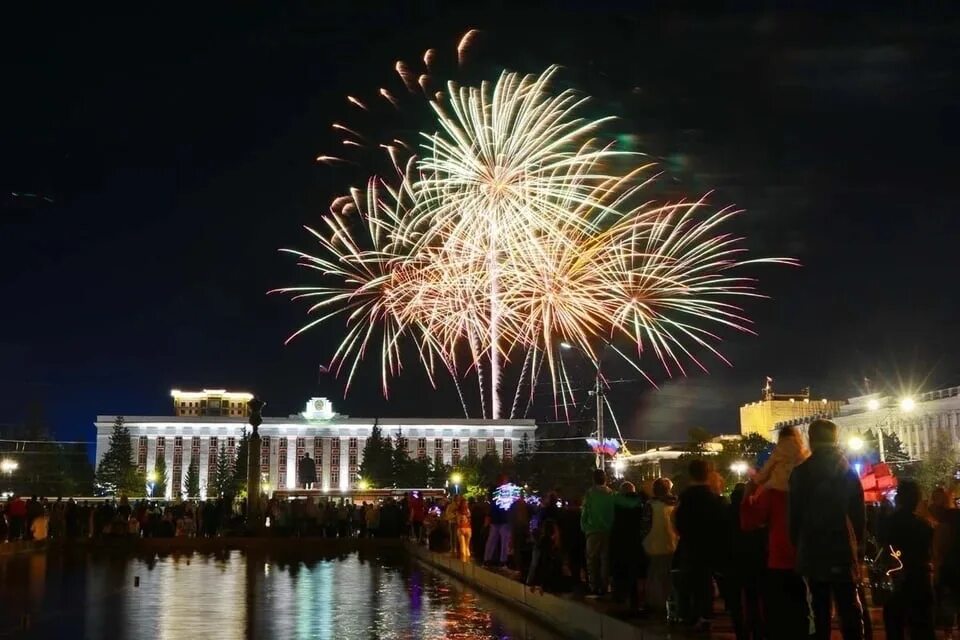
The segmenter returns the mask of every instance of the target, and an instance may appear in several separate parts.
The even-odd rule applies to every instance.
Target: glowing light
[[[521,496],[521,487],[510,483],[506,483],[496,488],[493,493],[493,502],[502,510],[508,510]]]
[[[18,469],[19,465],[16,461],[9,459],[3,459],[0,463],[0,472],[7,474],[11,474]]]
[[[797,264],[791,259],[745,259],[744,241],[725,228],[739,212],[727,207],[710,213],[704,199],[652,205],[645,192],[651,165],[596,140],[608,118],[591,119],[581,113],[588,99],[569,90],[551,91],[556,66],[535,77],[503,72],[495,82],[475,87],[448,86],[445,102],[431,102],[437,130],[422,135],[421,155],[400,159],[400,144],[387,150],[396,177],[372,177],[365,187],[336,198],[317,229],[307,228],[321,246],[317,255],[286,249],[323,282],[276,290],[311,303],[308,313],[316,315],[288,339],[339,316],[347,323],[344,336],[332,355],[331,370],[345,377],[348,391],[363,355],[378,346],[383,394],[402,368],[401,347],[411,342],[432,383],[439,371],[457,382],[472,373],[481,389],[480,415],[500,418],[518,411],[522,389],[535,390],[539,376],[547,376],[558,406],[574,407],[572,385],[555,349],[561,341],[578,346],[593,363],[599,359],[599,344],[613,343],[613,351],[649,381],[640,359],[651,353],[668,376],[685,375],[689,366],[708,370],[697,351],[708,352],[729,364],[714,344],[721,339],[714,326],[752,334],[750,321],[733,300],[758,297],[753,279],[736,274],[737,269],[758,263]],[[425,91],[436,81],[425,75],[415,80],[408,66],[397,63],[397,71],[411,90],[419,83]],[[502,389],[503,369],[517,365],[516,388]],[[458,43],[460,62],[478,32],[471,30]]]
[[[872,411],[876,411],[880,406],[879,400],[875,398],[871,398],[867,403],[868,410]]]
[[[861,437],[857,436],[851,436],[847,443],[848,449],[854,452],[858,452],[863,450],[865,443]]]
[[[450,475],[450,482],[455,485],[459,485],[463,482],[463,477],[461,473],[457,472]]]
[[[154,471],[150,471],[147,475],[147,481],[151,483],[156,483],[158,479],[158,474]]]
[[[736,461],[730,465],[730,470],[735,473],[742,477],[748,471],[749,467],[748,463],[744,461]]]
[[[915,400],[911,397],[906,397],[901,399],[899,404],[900,408],[903,412],[912,412],[916,407]]]
[[[586,441],[588,445],[595,454],[601,454],[609,456],[614,456],[620,450],[620,442],[613,438],[606,438],[602,441],[592,438],[587,438]]]
[[[224,389],[204,389],[201,391],[182,391],[178,389],[171,389],[171,396],[175,398],[205,398],[209,396],[217,396],[230,399],[243,400],[249,401],[254,398],[253,394],[246,392],[231,392]]]
[[[362,478],[358,480],[357,485],[358,489],[362,491],[366,491],[370,486],[369,482],[366,480]]]

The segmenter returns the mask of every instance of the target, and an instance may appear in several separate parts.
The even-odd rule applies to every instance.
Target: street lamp
[[[744,461],[734,461],[730,466],[730,470],[738,475],[738,479],[742,479],[743,475],[747,472],[749,468],[748,464]]]
[[[865,444],[863,439],[859,436],[851,436],[848,441],[847,444],[849,450],[858,453],[863,450]]]
[[[559,347],[563,350],[578,350],[589,359],[596,369],[594,389],[589,393],[595,398],[596,404],[596,414],[597,440],[602,443],[604,439],[604,398],[602,370],[602,357],[607,348],[611,346],[610,342],[604,339],[604,349],[595,360],[591,352],[577,347],[569,342],[563,341],[559,342]],[[596,454],[595,464],[598,469],[603,469],[603,455],[599,450]]]
[[[612,466],[616,478],[618,479],[623,478],[625,467],[625,462],[621,459],[618,458],[613,461]]]
[[[459,495],[459,487],[463,481],[463,477],[461,473],[457,472],[450,475],[450,481],[454,487],[454,491],[455,495]]]
[[[360,478],[361,479],[358,479],[357,485],[358,489],[362,491],[366,491],[369,487],[370,486],[368,481],[364,479]]]
[[[3,459],[0,463],[0,470],[5,474],[9,475],[18,469],[19,465],[15,460],[7,459]]]
[[[158,475],[157,475],[156,471],[151,471],[147,474],[147,478],[148,482],[152,483],[156,483],[158,479]]]
[[[900,400],[899,406],[901,410],[906,413],[912,412],[915,408],[915,400],[911,397],[905,397]]]
[[[872,411],[876,411],[880,405],[879,400],[875,398],[868,400],[867,406],[868,410]]]

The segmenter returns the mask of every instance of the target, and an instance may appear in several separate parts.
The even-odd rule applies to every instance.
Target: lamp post
[[[12,475],[12,473],[18,469],[19,465],[15,460],[9,459],[3,459],[0,463],[0,472],[1,472],[8,476]]]
[[[894,419],[894,409],[889,407],[887,413],[876,422],[875,428],[878,438],[878,449],[880,462],[886,462],[885,448],[883,438],[883,428],[884,424],[889,422],[891,427]],[[907,396],[900,399],[897,405],[902,414],[908,414],[915,410],[916,404],[914,398]],[[881,404],[879,400],[875,398],[871,398],[867,403],[867,407],[870,412],[876,412],[881,408]]]
[[[266,403],[260,399],[254,398],[248,402],[249,414],[248,421],[252,428],[252,432],[248,440],[247,475],[247,526],[258,532],[262,523],[260,499],[260,476],[261,437],[258,430],[262,422],[262,410]]]
[[[596,416],[597,440],[602,443],[604,439],[604,419],[603,400],[604,396],[602,382],[602,351],[599,358],[594,360],[581,349],[579,349],[572,344],[564,341],[560,343],[560,347],[565,350],[572,350],[576,349],[587,355],[595,367],[595,374],[594,389],[589,393],[596,398]],[[603,470],[603,455],[599,450],[596,454],[596,467]],[[609,342],[605,341],[604,351],[610,346]]]
[[[748,470],[748,464],[744,461],[734,461],[730,466],[730,470],[738,475],[738,480],[742,480],[743,476]]]
[[[463,478],[459,472],[454,472],[450,477],[450,481],[454,487],[454,491],[455,495],[459,495],[459,487],[462,482]]]

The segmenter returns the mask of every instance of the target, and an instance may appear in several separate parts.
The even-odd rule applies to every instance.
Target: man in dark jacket
[[[827,420],[816,420],[810,424],[808,431],[812,456],[796,467],[790,477],[789,508],[790,537],[797,550],[797,569],[807,583],[815,628],[815,638],[826,640],[830,638],[831,599],[836,606],[844,640],[863,640],[862,605],[858,596],[859,562],[865,529],[865,508],[862,484],[838,447],[837,425]]]
[[[638,611],[645,599],[642,589],[642,582],[646,577],[645,554],[642,544],[638,544],[637,537],[642,525],[643,506],[645,501],[631,482],[625,482],[620,485],[619,499],[615,507],[613,525],[610,538],[610,552],[612,559],[612,580],[616,597],[627,599],[631,611]]]
[[[709,485],[710,465],[704,459],[695,459],[689,464],[690,485],[681,493],[675,515],[675,525],[679,540],[674,563],[681,573],[680,603],[681,617],[701,630],[709,630],[709,620],[712,616],[713,576],[728,549],[726,505],[723,500]]]

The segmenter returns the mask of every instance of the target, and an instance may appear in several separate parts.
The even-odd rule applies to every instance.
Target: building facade
[[[511,459],[518,451],[525,436],[532,447],[536,426],[533,420],[427,419],[406,418],[402,419],[353,418],[335,413],[332,404],[325,398],[310,398],[303,412],[285,418],[265,417],[259,429],[262,438],[261,455],[261,478],[272,488],[296,488],[298,462],[306,453],[315,460],[319,487],[325,490],[346,490],[355,486],[365,443],[376,425],[385,437],[400,438],[412,458],[430,458],[452,466],[471,454],[481,457],[488,452],[495,452],[503,459]],[[243,431],[248,430],[246,402],[253,395],[219,390],[184,392],[177,390],[172,393],[175,405],[173,416],[123,416],[125,426],[129,429],[138,470],[145,472],[154,469],[159,455],[164,457],[168,476],[167,497],[173,497],[175,486],[180,493],[189,465],[197,464],[203,498],[222,451],[233,462]],[[109,439],[118,416],[101,414],[97,419],[96,461],[98,465],[109,445]]]
[[[767,436],[772,438],[779,426],[792,425],[797,426],[804,432],[814,417],[826,417],[838,425],[842,442],[846,442],[852,436],[871,432],[875,434],[881,432],[896,435],[902,443],[904,451],[911,461],[922,459],[936,446],[941,435],[946,436],[955,448],[960,442],[960,385],[928,392],[910,397],[899,398],[877,394],[872,394],[851,398],[834,412],[823,415],[785,421],[774,426]]]
[[[761,400],[740,407],[740,420],[741,436],[756,433],[768,438],[775,425],[795,420],[802,420],[827,414],[831,415],[837,413],[843,405],[843,401],[811,398],[809,387],[798,393],[777,394],[773,392],[770,378],[763,390]]]

